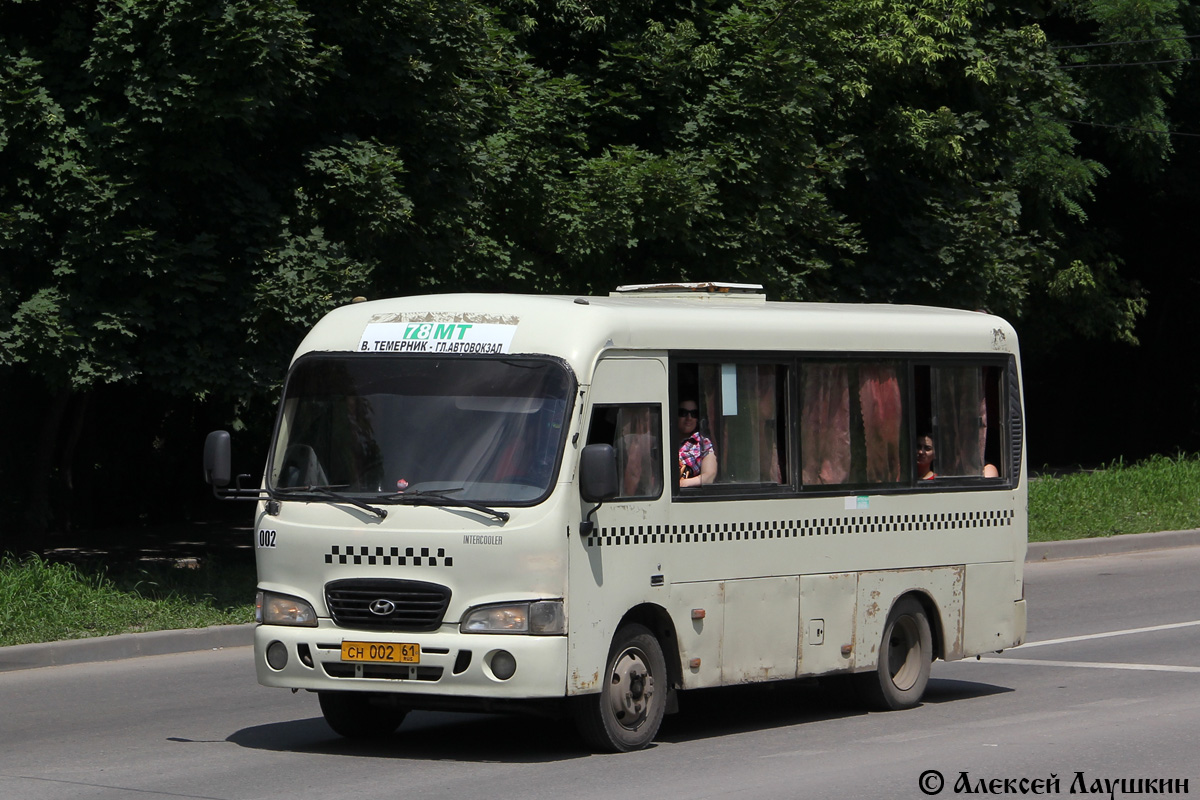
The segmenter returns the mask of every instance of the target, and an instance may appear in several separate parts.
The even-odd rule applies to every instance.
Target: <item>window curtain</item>
[[[845,483],[849,477],[851,464],[849,370],[847,364],[827,363],[811,363],[803,366],[801,374],[801,441],[802,479],[805,484],[834,484]]]
[[[866,481],[874,483],[892,483],[900,481],[902,477],[901,431],[903,415],[901,401],[901,388],[896,366],[887,364],[863,364],[858,367],[860,404],[863,425],[866,460]]]
[[[619,474],[622,481],[621,497],[651,497],[661,494],[661,460],[658,456],[661,450],[658,444],[660,425],[658,412],[647,406],[635,407],[623,407],[619,409],[616,422],[616,448]]]
[[[700,431],[713,442],[718,468],[716,483],[780,483],[783,479],[779,449],[778,381],[782,379],[782,368],[773,364],[735,364],[730,382],[727,368],[724,376],[721,364],[705,364],[700,366]]]
[[[932,369],[934,405],[935,469],[941,475],[981,475],[983,470],[987,412],[981,369],[977,367],[944,367]]]

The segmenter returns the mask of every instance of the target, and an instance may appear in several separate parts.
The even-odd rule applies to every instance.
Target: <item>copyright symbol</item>
[[[927,795],[935,795],[940,793],[944,786],[944,779],[942,774],[936,770],[927,770],[920,775],[919,782],[919,787],[922,792]]]

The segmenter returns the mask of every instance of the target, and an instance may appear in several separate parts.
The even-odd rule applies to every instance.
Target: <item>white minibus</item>
[[[259,489],[231,483],[229,434],[211,433],[205,448],[205,473],[219,496],[256,498],[258,620],[253,647],[258,680],[266,686],[314,691],[330,727],[347,737],[389,735],[412,709],[517,710],[569,714],[592,747],[615,752],[644,748],[687,690],[834,675],[880,709],[905,709],[920,703],[934,659],[957,659],[1021,645],[1027,624],[1021,576],[1028,534],[1019,348],[1011,325],[987,313],[926,307],[768,302],[758,286],[703,283],[621,287],[607,297],[462,294],[355,302],[328,313],[301,342],[287,376],[265,475]]]

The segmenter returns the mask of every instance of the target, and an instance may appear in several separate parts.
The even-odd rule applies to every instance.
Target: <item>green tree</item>
[[[1037,298],[1054,296],[1065,313],[1062,325],[1127,338],[1142,309],[1137,292],[1114,275],[1111,254],[1080,245],[1087,201],[1107,167],[1080,153],[1069,121],[1089,113],[1089,98],[1061,65],[1031,7],[990,5],[980,0],[654,3],[631,0],[606,6],[602,17],[589,4],[563,0],[555,3],[508,3],[505,21],[534,71],[512,89],[504,125],[487,142],[498,176],[512,258],[556,289],[602,291],[623,280],[717,277],[761,282],[781,298],[913,302],[987,308],[1019,319]]]
[[[408,273],[407,289],[419,291],[445,278],[436,268],[469,213],[463,198],[476,176],[461,163],[486,109],[487,80],[476,77],[496,57],[486,20],[470,3],[362,3],[355,9],[293,2],[162,0],[157,2],[9,3],[0,8],[0,255],[0,368],[41,388],[27,406],[43,418],[34,467],[5,476],[28,475],[27,522],[32,531],[50,525],[50,476],[65,484],[70,448],[89,394],[108,385],[138,385],[179,398],[213,398],[229,404],[275,387],[300,331],[327,309],[369,289],[371,277],[386,253],[388,270]]]
[[[1146,300],[1124,260],[1119,224],[1089,214],[1106,180],[1159,180],[1173,151],[1168,136],[1192,8],[1180,0],[1030,0],[1002,5],[975,0],[620,0],[600,6],[575,0],[501,0],[494,6],[459,0],[361,0],[335,6],[310,0],[18,1],[0,5],[0,378],[31,393],[4,403],[32,413],[37,463],[27,470],[1,466],[5,485],[29,475],[22,498],[33,528],[51,525],[48,487],[68,481],[90,397],[124,386],[162,393],[163,405],[208,400],[233,418],[273,392],[300,333],[327,309],[355,297],[447,291],[607,292],[617,283],[688,279],[759,281],[780,299],[917,302],[989,309],[1013,318],[1046,320],[1041,336],[1132,338]],[[138,420],[131,430],[148,440],[156,425]]]
[[[1050,45],[1062,72],[1077,88],[1081,103],[1055,115],[1079,142],[1076,151],[1102,164],[1107,186],[1115,186],[1120,199],[1116,206],[1106,203],[1089,214],[1075,213],[1073,225],[1066,226],[1055,269],[1041,276],[1030,299],[1030,317],[1050,321],[1031,328],[1044,344],[1061,343],[1074,337],[1103,338],[1116,330],[1117,338],[1136,345],[1135,323],[1144,318],[1149,304],[1141,277],[1147,272],[1137,253],[1144,231],[1127,230],[1132,211],[1155,195],[1173,154],[1171,109],[1190,51],[1184,17],[1195,16],[1194,4],[1175,0],[1073,0],[1054,4],[1055,16],[1046,22]]]

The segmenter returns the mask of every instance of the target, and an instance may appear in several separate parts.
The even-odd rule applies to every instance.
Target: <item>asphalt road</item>
[[[314,696],[257,687],[246,647],[0,673],[0,798],[19,800],[117,798],[488,798],[730,797],[735,798],[923,798],[941,783],[940,797],[987,794],[1074,796],[1124,796],[1115,781],[1170,780],[1200,796],[1200,580],[1200,546],[1028,565],[1029,644],[1000,656],[936,665],[925,704],[909,712],[869,714],[854,710],[816,686],[788,684],[685,694],[680,714],[667,718],[655,747],[628,755],[598,756],[585,752],[564,725],[520,717],[415,713],[391,739],[365,745],[338,739],[322,722]]]

